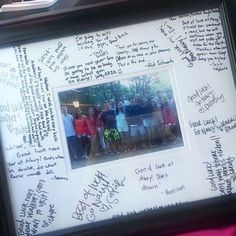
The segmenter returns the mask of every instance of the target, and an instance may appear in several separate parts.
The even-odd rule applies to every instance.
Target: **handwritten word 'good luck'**
[[[114,205],[119,203],[118,194],[119,196],[120,191],[125,185],[126,178],[124,177],[120,180],[116,179],[109,181],[107,176],[103,172],[97,171],[92,182],[88,185],[86,189],[83,190],[83,199],[79,200],[77,204],[76,208],[72,215],[72,218],[81,221],[87,220],[89,222],[93,222],[96,220],[96,216],[97,212],[106,212],[112,209]]]
[[[190,120],[189,123],[190,128],[192,128],[195,135],[206,135],[208,134],[213,135],[218,132],[222,132],[228,133],[236,129],[236,115],[232,115],[225,119],[221,120],[218,119],[217,116],[211,117],[207,119],[204,119],[200,120],[200,119],[193,121]]]
[[[209,181],[211,191],[216,192],[214,191],[218,191],[221,195],[227,195],[232,194],[233,190],[233,184],[236,180],[236,174],[234,166],[235,166],[235,157],[229,156],[225,157],[223,150],[220,137],[216,136],[212,136],[211,139],[212,140],[214,145],[212,149],[211,150],[211,160],[207,162],[203,162],[206,168],[207,174],[206,180]]]
[[[48,202],[48,192],[44,190],[45,188],[46,180],[40,179],[38,183],[34,189],[28,189],[26,195],[22,204],[21,205],[19,214],[16,220],[17,226],[17,231],[18,235],[24,235],[29,236],[34,235],[38,233],[39,229],[45,228],[54,222],[56,216],[55,205]]]
[[[215,106],[216,104],[225,102],[225,98],[223,94],[223,93],[218,94],[213,90],[209,84],[207,84],[197,89],[189,96],[187,96],[187,100],[189,103],[193,103],[198,109],[199,113],[205,113]]]
[[[176,186],[172,186],[169,188],[165,188],[165,190],[164,191],[161,184],[169,178],[170,178],[170,173],[171,169],[174,165],[174,161],[168,161],[170,162],[155,163],[149,164],[145,166],[137,168],[134,171],[137,176],[138,176],[138,180],[142,185],[141,190],[144,191],[160,191],[161,194],[170,195],[172,195],[185,190],[185,186],[183,184]]]

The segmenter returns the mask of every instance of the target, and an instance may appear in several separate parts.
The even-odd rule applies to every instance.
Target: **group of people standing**
[[[73,116],[68,113],[68,109],[66,106],[62,106],[62,115],[68,146],[70,157],[74,159],[98,158],[101,154],[106,155],[112,155],[135,150],[139,147],[144,148],[150,148],[161,143],[165,144],[176,139],[173,129],[178,121],[174,99],[168,99],[165,97],[158,96],[158,92],[156,97],[149,98],[137,96],[132,98],[128,101],[122,96],[118,101],[112,100],[104,102],[103,107],[99,104],[89,107],[86,116],[80,108],[75,108],[75,115]]]

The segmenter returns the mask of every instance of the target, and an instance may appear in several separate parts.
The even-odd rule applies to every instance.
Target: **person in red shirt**
[[[74,122],[75,130],[78,140],[82,143],[81,152],[83,152],[83,157],[87,159],[90,149],[89,141],[87,137],[87,129],[86,116],[82,115],[82,113],[80,109],[78,107],[76,110],[76,114]]]
[[[176,120],[176,116],[172,111],[170,108],[167,98],[163,98],[163,102],[162,111],[163,119],[165,126],[165,138],[168,138],[170,140],[175,140],[176,138],[172,131],[174,126],[175,126]]]
[[[93,108],[89,108],[88,111],[89,114],[85,121],[86,121],[87,127],[87,137],[89,138],[91,145],[90,152],[89,156],[93,158],[99,156],[97,145],[97,135],[96,120],[95,113]]]
[[[98,135],[99,139],[99,143],[100,145],[102,150],[106,150],[106,144],[104,138],[104,129],[103,124],[101,118],[102,114],[101,107],[100,105],[96,105],[95,109],[96,125]]]

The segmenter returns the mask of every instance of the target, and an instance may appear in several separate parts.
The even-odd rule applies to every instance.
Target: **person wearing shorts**
[[[125,152],[127,152],[129,148],[129,129],[128,123],[126,118],[124,110],[124,106],[123,106],[122,102],[119,102],[117,106],[116,116],[117,128],[120,135],[121,141],[121,150]]]
[[[176,139],[176,137],[172,131],[173,131],[173,127],[175,126],[176,121],[176,117],[175,115],[170,108],[167,98],[163,98],[163,110],[162,108],[163,119],[165,126],[165,140],[168,141],[175,141]]]
[[[110,109],[110,106],[108,102],[105,102],[104,105],[104,110],[101,116],[101,120],[103,124],[104,130],[104,137],[110,152],[110,154],[113,154],[118,152],[118,145],[120,138],[119,131],[118,133],[116,122],[116,114],[114,110]]]
[[[164,142],[164,133],[165,128],[162,113],[161,108],[159,107],[157,102],[156,99],[151,99],[152,111],[153,109],[152,118],[152,127],[153,139],[154,143],[158,145],[159,144],[163,144]]]
[[[126,112],[128,120],[130,130],[130,134],[133,148],[136,149],[137,149],[137,145],[140,143],[143,148],[145,145],[144,141],[145,137],[145,130],[142,121],[142,112],[141,105],[140,105],[136,103],[134,98],[133,98],[131,99],[130,100],[130,105],[127,107]]]
[[[146,97],[143,97],[142,99],[142,103],[141,107],[142,109],[142,113],[143,125],[146,131],[147,136],[147,145],[150,147],[154,146],[153,145],[153,137],[152,120],[152,115],[153,111],[151,103],[149,102],[148,101]]]
[[[90,154],[88,155],[92,158],[94,158],[100,156],[99,151],[98,153],[97,140],[97,134],[96,123],[96,119],[94,109],[90,107],[88,110],[89,115],[88,116],[86,119],[87,129],[87,136],[90,141],[91,145],[90,150]]]

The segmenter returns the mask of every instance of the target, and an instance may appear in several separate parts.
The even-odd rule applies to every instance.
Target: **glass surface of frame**
[[[232,18],[228,1],[208,1],[197,6],[193,3],[178,8],[176,2],[159,3],[136,1],[122,1],[114,4],[75,10],[45,18],[52,25],[46,25],[42,17],[36,18],[31,22],[23,19],[18,25],[25,25],[25,29],[16,29],[12,22],[1,25],[5,35],[1,34],[0,85],[1,100],[0,105],[1,143],[1,189],[4,207],[2,219],[7,222],[6,235],[65,235],[72,233],[87,235],[106,233],[121,235],[158,229],[161,234],[170,234],[196,228],[200,225],[207,226],[206,219],[210,219],[210,225],[232,223],[235,206],[236,172],[236,159],[235,138],[236,134],[235,83],[234,33],[231,29]]]

